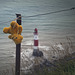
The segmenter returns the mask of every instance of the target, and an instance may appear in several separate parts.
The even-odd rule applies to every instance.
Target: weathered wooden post
[[[16,44],[16,58],[15,71],[15,75],[20,75],[20,56],[21,44]],[[16,14],[17,20],[16,20],[19,25],[21,25],[21,14]]]

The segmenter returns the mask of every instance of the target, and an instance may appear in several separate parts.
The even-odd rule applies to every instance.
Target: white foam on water
[[[53,46],[57,48],[60,50],[64,50],[64,47],[60,44],[58,44],[56,45]]]
[[[25,54],[25,56],[29,57],[33,56],[32,55],[33,50],[28,48],[29,49],[25,49],[27,50],[22,49],[21,55]]]
[[[40,46],[38,47],[44,50],[48,51],[50,47],[46,46]]]
[[[33,66],[34,60],[33,62],[34,58],[32,55],[33,51],[33,50],[28,48],[29,49],[22,49],[21,56],[21,58],[23,66],[22,66],[21,70],[25,71],[25,72]],[[25,64],[23,64],[23,63],[24,63]]]
[[[22,44],[23,45],[33,45],[33,41],[27,41]]]
[[[34,45],[33,42],[34,41],[26,41],[26,42],[21,45]],[[40,43],[38,47],[46,50],[49,50],[49,47],[47,46],[41,46]]]

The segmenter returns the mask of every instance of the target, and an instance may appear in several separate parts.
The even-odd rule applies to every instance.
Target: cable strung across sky
[[[51,14],[58,13],[66,11],[74,10],[75,8],[75,7],[73,7],[71,8],[66,9],[55,11],[46,13],[40,14],[29,16],[20,16],[17,18],[15,20],[19,18],[20,17],[28,18],[32,17],[36,17],[46,15]]]
[[[75,7],[72,7],[72,8],[60,10],[51,12],[40,14],[29,16],[21,16],[24,17],[34,17],[46,15],[50,14],[59,13],[65,11],[74,10],[75,8]]]
[[[19,16],[18,18],[14,19],[15,22],[19,17],[27,18],[34,17],[36,17],[46,15],[51,14],[58,13],[66,11],[75,10],[75,7],[71,7],[73,8],[64,9],[56,11],[46,13],[34,15],[28,16]],[[10,21],[4,22],[0,22],[0,24],[5,23],[11,22],[11,19]],[[12,20],[12,21],[13,21],[13,20]]]

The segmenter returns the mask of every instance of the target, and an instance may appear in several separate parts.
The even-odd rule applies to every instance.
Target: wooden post
[[[15,75],[20,75],[20,56],[21,44],[17,44],[16,47],[16,58],[15,71]],[[21,14],[16,14],[17,18],[17,20],[16,20],[19,25],[21,25]]]

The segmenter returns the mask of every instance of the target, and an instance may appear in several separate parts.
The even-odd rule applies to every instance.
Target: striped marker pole
[[[43,55],[43,52],[41,51],[39,51],[38,43],[39,45],[38,40],[38,29],[36,27],[34,30],[34,45],[33,56],[40,57],[44,56]]]
[[[39,51],[38,42],[38,29],[36,27],[34,30],[34,45],[33,56],[35,56],[39,57],[43,56],[43,52],[41,51]]]
[[[35,28],[34,33],[34,50],[38,50],[38,32],[37,28]]]

